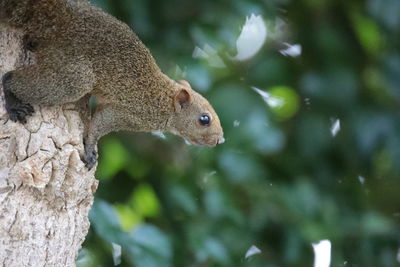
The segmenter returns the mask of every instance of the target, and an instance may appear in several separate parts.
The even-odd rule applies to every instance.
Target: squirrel
[[[33,105],[57,105],[69,102],[76,102],[88,96],[94,96],[98,104],[94,113],[85,124],[83,161],[88,169],[92,168],[97,160],[96,144],[99,138],[111,132],[120,130],[149,132],[156,131],[169,132],[182,137],[192,144],[199,146],[214,146],[224,142],[223,132],[218,116],[207,100],[193,89],[187,81],[174,81],[164,74],[157,65],[150,52],[129,26],[94,6],[88,0],[0,0],[0,22],[22,31],[24,48],[36,55],[37,63],[19,68],[6,73],[2,80],[5,99],[5,106],[11,120],[15,122],[26,123],[26,119],[34,113]]]

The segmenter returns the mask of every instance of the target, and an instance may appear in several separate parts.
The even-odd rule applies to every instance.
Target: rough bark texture
[[[83,150],[82,139],[83,125],[77,107],[73,104],[54,107],[44,107],[34,106],[36,112],[33,117],[29,118],[26,125],[9,121],[4,107],[3,90],[0,84],[0,266],[74,266],[78,251],[89,229],[88,213],[93,201],[93,195],[97,187],[97,181],[94,177],[94,169],[88,172],[81,160],[79,155]],[[8,71],[25,64],[31,64],[34,60],[33,56],[23,50],[21,46],[21,34],[0,24],[0,78]]]

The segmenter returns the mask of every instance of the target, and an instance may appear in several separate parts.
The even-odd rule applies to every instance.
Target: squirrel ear
[[[178,112],[183,108],[188,106],[192,100],[192,98],[188,90],[184,89],[180,89],[176,94],[174,98],[174,101],[175,111]]]

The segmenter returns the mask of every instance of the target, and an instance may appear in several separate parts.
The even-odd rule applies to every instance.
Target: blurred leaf
[[[121,228],[126,231],[130,231],[131,230],[137,225],[142,222],[142,217],[141,215],[136,213],[130,206],[122,204],[116,204],[114,206],[118,215],[119,219],[121,223]]]
[[[125,248],[129,259],[135,266],[148,267],[171,266],[172,260],[172,252],[171,245],[170,241],[167,236],[154,226],[144,224],[136,227],[134,231],[130,233],[129,237],[130,237],[129,245]]]
[[[395,52],[388,54],[385,58],[384,75],[385,79],[385,83],[390,91],[391,95],[396,101],[397,105],[400,103],[400,92],[399,88],[400,80],[400,53],[398,52]]]
[[[188,190],[184,187],[175,185],[169,189],[169,197],[176,207],[176,208],[180,208],[189,214],[195,214],[196,211],[197,213],[198,208],[196,203],[191,193],[187,191]]]
[[[370,67],[369,67],[364,70],[363,75],[364,80],[373,98],[374,99],[384,105],[388,103],[392,103],[394,99],[392,98],[388,87],[385,80],[382,75],[382,74],[378,69]]]
[[[318,194],[315,188],[308,182],[303,180],[304,181],[299,181],[295,184],[289,188],[286,188],[286,190],[281,192],[283,196],[287,202],[288,208],[293,209],[292,214],[297,214],[298,218],[305,216],[312,219],[319,210],[319,204],[321,204],[322,199]]]
[[[136,155],[135,156],[133,152],[131,152],[132,157],[131,155],[129,162],[130,163],[125,166],[124,170],[129,173],[130,177],[136,179],[141,179],[146,176],[149,172],[151,168],[151,166],[149,166],[149,162],[148,162],[144,159]]]
[[[388,137],[393,130],[393,126],[391,121],[389,117],[383,115],[377,112],[372,113],[372,111],[362,111],[356,119],[355,124],[354,124],[357,143],[362,151],[367,155],[371,155],[374,150],[379,146],[382,141]]]
[[[126,149],[118,139],[110,137],[106,137],[102,142],[99,162],[99,166],[96,173],[96,177],[100,179],[109,179],[113,177],[117,173],[124,168],[129,160],[129,154]]]
[[[205,257],[213,259],[218,262],[224,264],[228,264],[229,260],[228,254],[225,247],[217,240],[213,238],[210,238],[206,239],[203,245],[203,251]],[[200,252],[200,256],[201,254],[202,252]]]
[[[393,231],[393,227],[388,219],[381,215],[374,213],[367,213],[363,219],[362,217],[362,228],[366,234],[371,235],[381,235],[387,233],[389,233]]]
[[[193,64],[188,67],[187,72],[187,78],[191,83],[192,87],[196,89],[197,91],[204,92],[210,89],[211,83],[211,78],[209,72],[205,67],[198,63],[197,64]]]
[[[210,216],[218,218],[222,217],[226,215],[227,205],[225,196],[223,195],[224,193],[219,190],[208,190],[205,194],[204,201],[204,205],[207,211]]]
[[[222,122],[231,125],[235,120],[242,121],[246,121],[248,115],[258,107],[260,110],[264,108],[263,102],[257,95],[252,93],[250,86],[247,88],[241,87],[236,84],[224,84],[223,86],[216,88],[213,99],[212,97],[215,107],[218,112]],[[259,104],[257,107],[257,103]]]
[[[335,68],[326,73],[308,73],[303,76],[301,81],[302,89],[305,95],[312,98],[312,100],[323,106],[318,109],[325,110],[331,110],[332,113],[340,111],[341,112],[351,109],[355,97],[358,89],[357,82],[357,77],[352,70],[347,70],[344,68]]]
[[[98,266],[99,264],[99,263],[96,259],[95,255],[92,254],[90,250],[83,248],[79,250],[79,252],[78,257],[76,261],[76,266],[79,267],[91,267]]]
[[[268,121],[264,113],[258,112],[252,112],[247,119],[247,123],[243,123],[246,131],[246,134],[250,141],[254,150],[259,151],[266,154],[271,153],[277,152],[282,149],[285,143],[285,137],[279,128],[275,127],[272,121]]]
[[[379,32],[378,26],[373,20],[369,18],[356,13],[355,11],[351,13],[355,30],[356,33],[361,44],[366,50],[369,54],[376,55],[382,47],[382,38]]]
[[[219,164],[224,171],[228,179],[235,183],[242,182],[248,180],[259,180],[263,177],[263,173],[262,166],[259,166],[257,162],[253,157],[253,156],[242,153],[237,153],[228,150],[221,153],[219,160]]]
[[[383,1],[379,0],[369,0],[365,2],[370,13],[382,23],[389,29],[393,32],[399,32],[400,22],[400,5],[399,1],[395,0],[387,0]]]
[[[302,155],[309,159],[318,159],[328,147],[332,139],[330,132],[329,120],[325,118],[319,114],[307,114],[302,117],[299,122],[296,131],[297,136],[296,141],[299,147],[298,151]]]
[[[150,186],[145,184],[141,184],[135,188],[130,201],[130,204],[134,211],[141,216],[146,217],[153,217],[158,215],[160,211],[160,207],[158,199],[153,190]]]
[[[119,240],[121,226],[119,221],[118,216],[113,207],[108,203],[100,199],[96,199],[90,211],[89,216],[92,223],[98,235],[102,237],[105,240],[111,243],[112,242],[118,243],[117,240]]]

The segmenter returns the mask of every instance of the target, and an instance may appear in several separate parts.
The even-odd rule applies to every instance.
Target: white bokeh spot
[[[246,17],[246,21],[236,42],[237,54],[233,59],[240,61],[246,60],[254,56],[261,48],[265,42],[267,37],[267,29],[264,21],[261,15],[257,15],[251,14],[250,17]]]
[[[284,99],[277,97],[271,95],[271,94],[260,89],[255,87],[250,87],[259,94],[267,104],[269,106],[272,108],[278,108],[282,107],[285,103]]]
[[[258,246],[252,245],[247,251],[245,255],[245,257],[246,259],[252,256],[257,254],[261,254],[261,250],[257,247]]]
[[[294,45],[285,42],[283,43],[286,47],[286,48],[279,51],[282,55],[286,56],[295,57],[300,56],[302,52],[302,46],[299,44],[292,44]]]
[[[330,266],[331,258],[331,242],[328,240],[321,240],[320,242],[312,244],[314,252],[314,267],[328,267]]]

